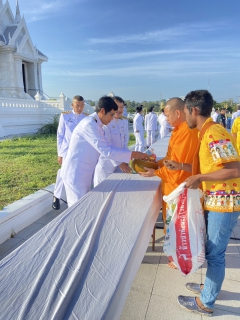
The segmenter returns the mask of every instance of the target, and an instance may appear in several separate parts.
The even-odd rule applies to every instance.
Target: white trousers
[[[55,185],[54,192],[54,196],[59,199],[61,198],[62,192],[64,185],[63,181],[60,174],[61,172],[61,167],[58,171]],[[63,156],[62,161],[62,165],[63,163],[65,158]]]
[[[155,141],[155,131],[153,130],[147,130],[147,146],[151,146]]]
[[[135,132],[134,134],[136,139],[135,150],[136,151],[138,151],[143,152],[144,150],[144,135],[143,131],[141,132]]]
[[[63,179],[64,184],[66,192],[68,207],[70,207],[83,197],[86,193],[90,191],[90,188],[86,186],[75,186],[71,183],[68,181]]]

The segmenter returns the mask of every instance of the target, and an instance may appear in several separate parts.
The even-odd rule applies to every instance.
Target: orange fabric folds
[[[178,162],[185,163],[192,163],[193,159],[198,143],[198,132],[199,132],[197,128],[193,129],[189,128],[186,122],[182,122],[178,127],[173,130],[172,135],[170,139],[167,153],[166,157],[158,162],[158,165],[161,167],[155,171],[155,174],[160,177],[163,181],[162,185],[162,189],[163,195],[168,195],[191,175],[192,173],[181,170],[170,170],[166,168],[163,164],[163,160],[174,160]]]

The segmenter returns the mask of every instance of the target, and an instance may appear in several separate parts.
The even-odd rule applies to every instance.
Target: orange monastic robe
[[[170,170],[166,168],[163,164],[163,160],[173,160],[182,163],[192,163],[194,154],[196,150],[198,143],[198,128],[190,129],[185,121],[182,123],[172,131],[172,135],[169,141],[168,150],[166,156],[158,162],[160,168],[155,171],[155,175],[159,176],[162,180],[162,192],[163,196],[168,195],[190,176],[191,176],[191,173],[186,171],[180,170]],[[166,217],[166,204],[163,200],[163,219],[165,223]]]

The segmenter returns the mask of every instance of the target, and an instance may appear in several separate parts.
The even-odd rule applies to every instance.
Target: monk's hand
[[[139,172],[140,175],[144,177],[151,177],[155,176],[154,171],[155,173],[155,169],[146,167],[143,168],[148,171],[144,172]]]
[[[131,155],[131,159],[147,160],[150,156],[149,154],[148,156],[148,154],[136,151],[133,151]]]
[[[62,157],[58,156],[58,164],[61,165],[62,165]]]
[[[181,163],[177,162],[173,160],[164,160],[163,162],[165,167],[169,169],[170,170],[181,170]]]
[[[127,163],[122,163],[119,165],[119,169],[120,168],[122,172],[127,173],[133,172],[132,171],[130,167],[129,167]]]
[[[185,182],[186,182],[186,183],[185,187],[188,188],[193,189],[197,189],[199,186],[201,182],[200,177],[199,175],[195,175],[193,176],[189,176],[191,177],[187,178]]]

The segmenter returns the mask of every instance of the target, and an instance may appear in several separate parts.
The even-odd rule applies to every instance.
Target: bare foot
[[[168,263],[168,267],[174,269],[178,269],[176,265],[175,266],[174,262],[170,261]]]

